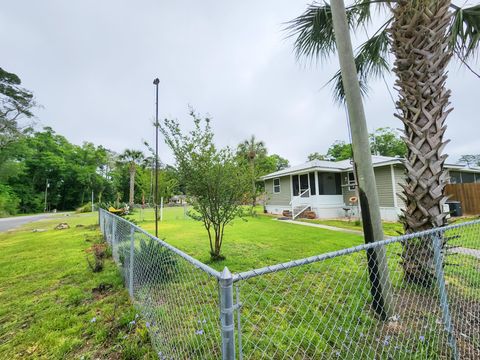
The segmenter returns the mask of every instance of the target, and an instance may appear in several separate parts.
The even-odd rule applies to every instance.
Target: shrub
[[[9,186],[4,185],[0,184],[0,217],[4,216],[13,215],[17,213],[20,202],[20,200]]]
[[[95,243],[90,249],[90,253],[91,252],[93,256],[93,260],[92,262],[88,256],[87,257],[87,261],[89,266],[93,272],[99,272],[103,270],[104,266],[104,261],[107,256],[107,248],[106,244],[99,243]]]
[[[87,203],[76,209],[76,213],[85,213],[92,212],[92,205],[91,203]]]
[[[140,285],[155,284],[168,282],[173,280],[178,270],[178,263],[175,254],[162,246],[157,242],[151,239],[146,240],[142,239],[139,244],[140,246],[135,248],[134,253],[135,279],[136,284]],[[130,242],[125,242],[119,249],[119,258],[122,266],[126,266],[126,259],[130,254]]]

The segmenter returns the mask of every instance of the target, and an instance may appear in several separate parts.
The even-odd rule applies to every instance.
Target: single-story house
[[[356,190],[356,182],[351,161],[347,160],[334,162],[330,161],[314,160],[263,176],[266,194],[266,211],[273,214],[281,214],[285,211],[290,211],[293,218],[305,210],[312,210],[318,218],[340,218],[345,216],[346,211],[358,211],[358,202]],[[401,183],[405,181],[405,169],[401,158],[378,156],[372,156],[372,160],[379,197],[381,215],[384,220],[396,221],[401,213],[401,209],[404,205],[398,194],[402,192]],[[471,168],[461,165],[445,164],[445,168],[448,169],[451,183],[480,182],[480,168]]]

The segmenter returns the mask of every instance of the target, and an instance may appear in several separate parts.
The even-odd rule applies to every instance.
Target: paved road
[[[62,214],[55,213],[57,214],[41,214],[28,216],[24,216],[4,218],[0,218],[0,232],[5,232],[9,230],[28,223],[41,220],[49,217],[56,216],[62,216]]]

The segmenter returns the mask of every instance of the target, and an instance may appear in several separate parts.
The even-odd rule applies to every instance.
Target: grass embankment
[[[96,225],[97,215],[86,214],[47,220],[33,223],[18,230],[6,233],[0,233],[0,359],[46,358],[50,359],[73,358],[92,359],[96,358],[111,359],[154,358],[154,354],[149,343],[146,329],[138,319],[123,287],[122,280],[115,264],[108,258],[105,263],[103,272],[93,273],[86,262],[87,251],[94,242],[99,240],[99,233]],[[72,228],[64,230],[51,230],[61,221],[66,221]],[[48,231],[32,232],[33,229],[48,229]]]

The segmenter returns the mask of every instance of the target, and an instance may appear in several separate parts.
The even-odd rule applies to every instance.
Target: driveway
[[[4,218],[0,218],[0,232],[5,232],[14,228],[21,226],[21,225],[37,221],[47,218],[57,216],[64,216],[64,214],[55,213],[50,213],[48,214],[42,214],[26,216],[21,216]]]

